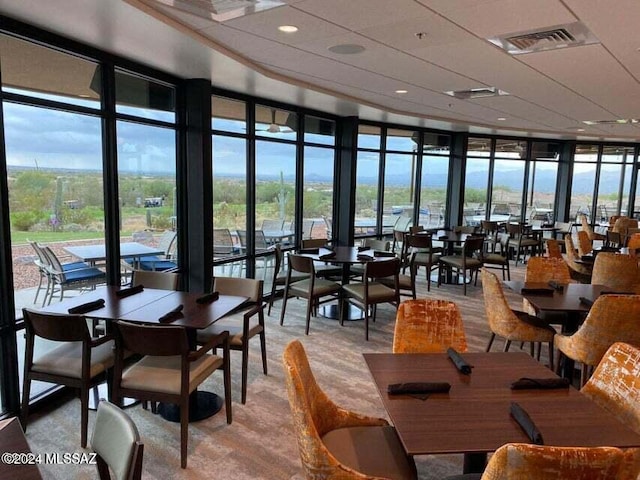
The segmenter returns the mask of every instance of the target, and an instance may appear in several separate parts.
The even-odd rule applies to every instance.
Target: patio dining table
[[[106,244],[95,244],[93,245],[63,246],[63,250],[82,261],[89,263],[90,265],[94,265],[98,262],[106,260]],[[142,256],[163,255],[166,253],[164,250],[135,242],[126,242],[120,244],[120,257],[123,259],[134,259],[135,264]]]

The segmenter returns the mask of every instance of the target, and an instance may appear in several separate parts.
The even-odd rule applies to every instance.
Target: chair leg
[[[313,298],[309,298],[307,303],[306,322],[305,334],[307,335],[309,334],[310,324],[311,311],[312,311],[314,300]]]
[[[264,375],[268,374],[267,367],[267,363],[266,340],[266,335],[265,330],[263,325],[261,333],[260,331],[261,354],[262,358],[263,370]]]
[[[511,344],[512,343],[511,340],[506,340],[505,343],[504,348],[504,352],[508,352]]]
[[[489,352],[491,348],[493,343],[496,336],[496,334],[494,333],[492,333],[487,346],[485,350],[487,352]]]
[[[550,370],[554,371],[554,342],[550,341],[548,347],[549,345],[549,366]]]
[[[466,272],[466,269],[464,269],[462,270],[463,286],[463,295],[466,296],[467,292]]]
[[[365,325],[365,340],[368,341],[369,339],[369,318],[368,305],[364,305]]]
[[[286,312],[286,308],[288,297],[288,290],[289,289],[285,288],[283,299],[283,301],[280,318],[280,324],[281,326],[283,325],[285,310]]]
[[[587,382],[589,378],[589,367],[586,363],[582,363],[581,368],[581,372],[580,385],[581,389]]]
[[[22,426],[24,432],[26,433],[28,420],[29,400],[30,394],[31,380],[29,376],[25,375],[22,398],[22,403],[20,413],[20,419]]]
[[[535,358],[534,345],[535,347],[534,342],[530,342],[530,356]]]
[[[242,358],[241,374],[242,378],[241,389],[241,403],[246,404],[247,381],[248,371],[248,339],[243,339]]]
[[[88,422],[88,410],[89,390],[88,386],[83,386],[80,390],[81,412],[81,447],[85,449],[87,444]]]
[[[180,437],[181,461],[181,468],[185,469],[187,466],[188,436],[189,403],[189,398],[181,400],[180,411],[180,427],[181,433]]]

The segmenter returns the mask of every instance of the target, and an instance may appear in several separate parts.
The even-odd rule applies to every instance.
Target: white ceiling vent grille
[[[489,38],[488,40],[509,53],[515,55],[569,47],[599,43],[597,38],[580,22],[575,22],[570,24],[554,26],[538,30],[514,33],[499,37]]]
[[[243,16],[284,5],[284,2],[277,0],[147,0],[151,4],[156,3],[189,13],[199,17],[220,22]]]
[[[506,95],[510,95],[506,92],[498,89],[494,87],[481,87],[467,90],[451,91],[445,91],[444,93],[459,99],[466,100]]]

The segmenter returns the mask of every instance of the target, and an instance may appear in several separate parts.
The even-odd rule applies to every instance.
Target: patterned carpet
[[[262,374],[257,336],[252,342],[249,364],[248,396],[246,405],[240,404],[240,353],[232,351],[233,424],[226,425],[224,412],[189,426],[188,469],[180,470],[179,449],[179,424],[170,423],[138,406],[126,410],[138,427],[145,445],[143,479],[199,479],[203,477],[221,479],[303,479],[303,475],[291,423],[280,358],[284,347],[292,338],[302,340],[319,383],[336,403],[349,409],[370,415],[387,417],[362,356],[363,352],[391,352],[395,309],[389,305],[379,306],[376,322],[370,325],[370,340],[365,342],[363,321],[346,322],[342,328],[338,322],[320,317],[312,318],[310,336],[304,336],[304,301],[292,299],[288,304],[284,326],[279,326],[281,300],[275,303],[271,317],[267,317],[268,377]],[[49,411],[32,415],[27,438],[34,452],[82,452],[79,443],[79,400],[73,399]],[[431,292],[427,293],[424,273],[421,269],[418,285],[418,298],[441,298],[455,301],[461,310],[470,351],[483,351],[489,338],[484,311],[481,286],[468,288],[468,296],[463,298],[461,286],[447,285],[439,288],[432,284]],[[418,473],[421,479],[434,479],[462,472],[462,455],[417,456]],[[89,479],[98,476],[94,466],[45,465],[40,468],[45,479]],[[203,390],[222,392],[222,375],[218,372],[205,382]],[[514,308],[522,308],[518,295],[506,292]],[[512,280],[523,279],[524,268],[512,268]],[[89,429],[91,433],[95,419],[95,412],[90,412]],[[502,343],[498,342],[494,349],[502,349]]]

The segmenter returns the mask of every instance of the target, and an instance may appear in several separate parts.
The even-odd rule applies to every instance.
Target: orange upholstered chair
[[[574,360],[582,363],[582,372],[581,385],[585,384],[591,369],[599,364],[608,348],[619,340],[633,344],[640,344],[640,328],[638,328],[638,320],[640,316],[640,295],[611,295],[601,295],[594,303],[581,327],[573,335],[556,335],[554,342],[557,349],[566,356]],[[562,362],[558,361],[558,368]]]
[[[619,480],[629,478],[623,450],[612,447],[566,447],[546,446],[527,444],[506,444],[499,448],[491,458],[481,478],[483,480],[558,480],[562,479],[581,480]]]
[[[553,370],[553,338],[555,334],[555,330],[542,320],[523,312],[516,312],[511,309],[504,295],[501,283],[496,275],[482,268],[482,283],[486,314],[492,335],[485,351],[489,352],[496,335],[506,338],[504,351],[508,351],[512,341],[523,342],[531,342],[533,352],[533,344],[547,342],[549,346],[549,365]],[[540,355],[540,349],[538,349],[538,359]]]
[[[416,468],[412,458],[405,453],[394,428],[384,419],[363,416],[338,407],[319,387],[310,368],[304,348],[297,339],[286,345],[283,355],[284,370],[289,399],[301,460],[307,479],[360,479],[364,480],[383,479],[417,479]]]
[[[571,271],[572,278],[582,283],[590,283],[592,271],[591,267],[581,263],[578,263],[578,258],[571,234],[567,234],[565,237],[566,261]]]
[[[589,240],[594,241],[606,241],[606,236],[602,234],[594,232],[586,216],[582,214],[581,219],[582,231],[584,231],[588,234]]]
[[[640,249],[640,233],[633,233],[628,239],[627,248],[628,246],[629,253],[630,255],[638,257],[638,249]]]
[[[525,282],[546,283],[550,281],[554,281],[560,284],[564,284],[573,283],[568,265],[563,258],[539,257],[532,257],[527,264],[525,275]],[[536,311],[527,299],[523,297],[523,310],[532,315],[536,315]]]
[[[599,285],[605,285],[610,288],[623,292],[633,292],[640,284],[640,269],[637,262],[637,258],[629,255],[623,255],[610,252],[602,252],[597,255],[594,263],[591,281],[592,284]]]
[[[586,231],[580,231],[577,233],[578,241],[578,255],[582,256],[590,254],[593,250],[593,244]]]
[[[549,239],[545,241],[545,246],[546,252],[548,257],[553,258],[563,258],[562,256],[560,242],[555,239]]]
[[[462,352],[467,351],[467,343],[461,316],[455,303],[443,300],[436,300],[418,299],[405,301],[400,304],[397,312],[393,343],[393,353],[431,353],[444,352],[450,347]]]

